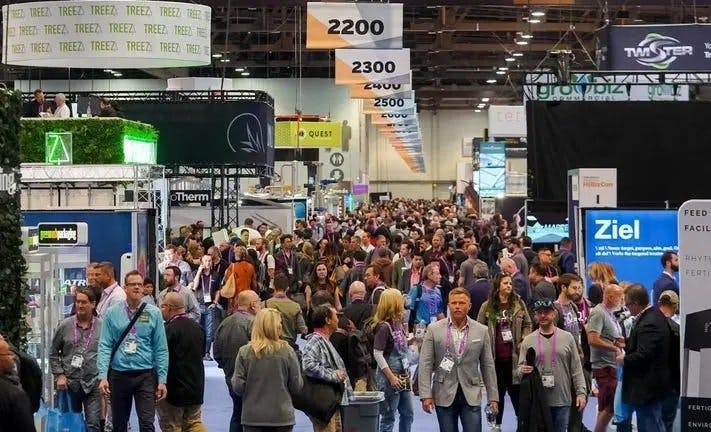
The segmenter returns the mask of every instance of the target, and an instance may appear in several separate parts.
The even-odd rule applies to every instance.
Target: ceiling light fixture
[[[528,19],[528,22],[531,24],[537,24],[541,23],[541,19],[540,18],[532,17]]]
[[[114,71],[110,69],[104,69],[103,72],[108,73],[114,73]]]
[[[507,67],[499,67],[498,69],[501,71],[507,71],[510,69]]]
[[[229,63],[230,61],[230,59],[228,58],[222,58],[220,61],[220,62],[225,63]]]
[[[484,97],[480,100],[482,100],[482,102],[489,102],[490,100],[490,98],[488,97]]]
[[[498,81],[495,79],[491,78],[486,80],[486,83],[490,84],[494,84]]]
[[[249,72],[245,71],[240,74],[243,76],[249,76],[250,74]]]
[[[496,73],[498,75],[505,75],[506,73],[506,71],[501,70],[497,70]]]
[[[522,31],[521,36],[521,38],[526,39],[532,39],[533,37],[533,35],[529,33],[523,33]]]
[[[515,52],[511,55],[514,57],[522,57],[524,54],[520,52]]]
[[[122,73],[118,72],[113,74],[115,78],[116,77],[121,77],[123,76]]]
[[[484,104],[479,104],[476,106],[480,109],[484,108],[486,105]]]
[[[528,45],[529,42],[525,39],[515,39],[515,43],[522,46],[524,45]]]
[[[506,57],[505,60],[507,62],[515,62],[516,60],[516,58],[512,56],[508,57]]]
[[[223,55],[220,53],[215,53],[211,55],[213,56],[211,57],[216,58],[221,58]]]
[[[536,10],[531,12],[531,16],[536,17],[542,17],[546,15],[545,11],[540,10]]]
[[[245,68],[241,67],[238,67],[236,68],[235,69],[236,72],[241,72],[245,71]]]
[[[480,109],[475,109],[475,113],[481,113],[482,110]]]

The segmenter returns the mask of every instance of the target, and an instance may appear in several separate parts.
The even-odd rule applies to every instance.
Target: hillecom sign
[[[96,68],[148,68],[183,67],[209,65],[211,61],[211,7],[198,4],[158,1],[91,0],[87,1],[50,1],[12,4],[2,8],[3,20],[3,50],[2,63],[25,66],[48,67]]]
[[[527,85],[525,85],[524,100],[555,101],[689,101],[689,85],[662,84],[632,85],[628,88],[624,83],[615,82],[615,76],[596,77],[589,74],[572,74],[572,84],[566,85],[561,85],[554,83],[549,83],[547,75],[530,74],[526,79]]]
[[[307,7],[307,33],[306,48],[311,49],[356,48],[383,48],[387,49],[402,48],[403,22],[403,5],[399,3],[348,3],[308,2]]]
[[[335,49],[335,84],[364,84],[368,83],[391,84],[411,84],[410,69],[410,49]]]

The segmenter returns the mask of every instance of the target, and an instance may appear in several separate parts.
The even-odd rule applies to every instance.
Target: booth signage
[[[86,245],[88,242],[88,225],[83,222],[77,222],[75,223],[41,223],[37,225],[38,235],[38,244],[41,246],[75,246]]]
[[[530,74],[527,80],[528,85],[524,86],[524,100],[555,101],[689,101],[689,86],[682,84],[666,84],[632,85],[628,87],[623,83],[615,82],[616,77],[612,76],[597,77],[589,74],[573,74],[570,85],[561,85],[553,83],[548,83],[545,75],[539,77],[535,74]]]
[[[19,188],[18,187],[17,176],[15,170],[3,167],[0,176],[0,191],[9,195],[14,196],[17,192]]]
[[[418,121],[416,114],[407,114],[396,113],[392,114],[375,114],[371,115],[371,124],[391,124],[395,123],[400,125],[411,124],[416,124]]]
[[[2,7],[4,29],[2,42],[3,54],[1,63],[16,65],[41,67],[106,68],[159,68],[201,66],[211,64],[211,7],[197,4],[163,1],[74,0],[70,1],[47,1],[18,3]]]
[[[412,88],[411,84],[391,84],[368,83],[364,84],[354,84],[350,86],[350,97],[353,99],[370,99],[383,98],[385,97],[395,99],[408,99],[413,97]]]
[[[73,147],[72,132],[47,132],[45,135],[45,162],[51,164],[72,164],[73,160]]]
[[[411,84],[410,69],[410,49],[335,49],[335,84],[364,84],[368,83],[391,84]]]
[[[489,130],[490,137],[523,137],[527,136],[525,107],[523,105],[503,106],[491,105],[488,112]]]
[[[124,161],[125,164],[155,164],[157,158],[156,141],[138,139],[130,137],[124,137],[123,141]]]
[[[412,96],[408,99],[388,98],[379,98],[367,100],[364,100],[362,106],[362,113],[367,114],[373,114],[396,113],[406,112],[414,113],[415,109],[415,102]]]
[[[711,256],[708,251],[711,240],[711,200],[692,200],[684,203],[678,211],[679,257],[679,283],[683,292],[683,300],[680,304],[681,332],[681,430],[691,432],[707,431],[711,420],[711,377],[708,372],[708,366],[711,362],[711,297],[708,283],[711,272]]]
[[[171,204],[190,204],[194,203],[203,204],[207,204],[211,203],[213,198],[211,190],[171,190],[170,194],[170,198]]]
[[[307,7],[307,29],[306,49],[360,48],[376,48],[387,49],[402,48],[403,28],[403,3],[350,3],[308,2]]]
[[[638,71],[711,71],[711,25],[697,24],[682,24],[676,25],[611,26],[608,30],[608,42],[607,51],[608,69],[613,70]]]
[[[342,132],[343,126],[341,122],[303,122],[289,121],[289,122],[276,122],[276,148],[292,148],[296,147],[307,148],[342,148]]]

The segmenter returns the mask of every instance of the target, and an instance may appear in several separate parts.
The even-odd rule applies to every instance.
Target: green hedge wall
[[[157,140],[157,132],[153,126],[138,122],[116,118],[83,118],[81,119],[22,119],[20,131],[20,156],[22,162],[37,163],[45,163],[45,132],[71,132],[73,145],[73,164],[122,164],[124,159],[123,150],[123,135],[129,135],[134,138]]]
[[[15,346],[24,346],[29,329],[26,321],[28,288],[25,278],[27,270],[26,262],[22,254],[20,199],[20,179],[19,166],[20,162],[18,136],[20,132],[20,117],[22,102],[21,93],[9,91],[0,86],[0,163],[3,177],[2,188],[6,190],[0,191],[0,333]]]

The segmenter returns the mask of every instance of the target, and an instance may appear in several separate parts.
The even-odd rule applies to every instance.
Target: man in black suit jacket
[[[659,310],[651,307],[648,291],[640,284],[634,284],[628,288],[625,294],[626,306],[636,318],[626,345],[626,354],[620,354],[617,358],[618,363],[623,364],[623,381],[622,393],[623,401],[628,404],[637,412],[638,430],[642,432],[662,432],[666,431],[662,418],[662,402],[673,390],[670,373],[670,355],[679,355],[679,353],[670,353],[671,330],[666,318]]]
[[[673,274],[679,270],[677,253],[670,251],[666,251],[662,256],[661,261],[663,268],[663,272],[654,283],[653,288],[653,294],[652,305],[656,307],[661,293],[668,290],[674,291],[678,296],[679,292],[679,287],[678,283],[674,277]]]

